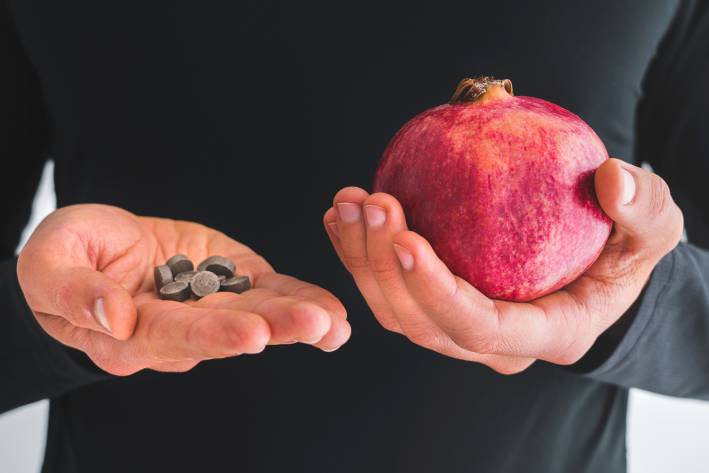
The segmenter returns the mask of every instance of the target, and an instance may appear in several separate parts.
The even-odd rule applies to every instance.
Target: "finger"
[[[162,361],[154,359],[147,360],[142,356],[127,356],[127,351],[113,339],[101,333],[74,326],[65,319],[58,316],[44,316],[37,318],[40,324],[47,333],[52,333],[55,338],[65,345],[85,352],[95,365],[107,372],[116,376],[126,376],[131,375],[143,369],[148,368],[163,372],[184,372],[192,370],[201,360],[171,361]]]
[[[104,274],[87,267],[64,267],[43,255],[23,252],[18,263],[18,274],[24,294],[30,306],[35,312],[60,316],[76,326],[106,333],[119,340],[124,340],[130,337],[135,328],[137,313],[131,296],[125,288]],[[42,268],[42,271],[32,271],[32,275],[26,274],[26,268]]]
[[[386,193],[375,193],[366,199],[364,206],[366,226],[366,249],[369,266],[379,284],[384,290],[385,295],[389,289],[402,290],[405,286],[401,273],[401,269],[393,248],[393,235],[407,230],[404,213],[397,199]]]
[[[264,319],[250,312],[225,309],[200,308],[175,302],[159,301],[141,305],[139,311],[139,321],[132,337],[125,341],[118,341],[106,334],[78,327],[59,316],[39,316],[38,321],[44,329],[63,344],[85,352],[98,367],[114,375],[126,376],[145,368],[164,370],[186,371],[200,361],[247,354],[259,353],[264,350],[270,338],[270,327]]]
[[[436,327],[422,316],[416,321],[410,316],[419,312],[419,308],[412,305],[407,320],[410,328],[407,336],[412,339],[418,344],[455,358],[482,363],[490,367],[498,373],[507,374],[519,373],[529,367],[535,361],[530,358],[517,358],[504,356],[474,353],[456,345]],[[345,264],[340,243],[339,229],[337,228],[336,215],[334,209],[330,209],[325,213],[324,220],[325,227],[341,261]],[[399,327],[396,331],[400,333],[404,332],[397,321]],[[371,205],[378,205],[378,200],[374,199]],[[391,307],[388,301],[382,301],[387,307]],[[376,215],[369,220],[377,221]],[[386,198],[381,204],[387,206]],[[382,294],[381,289],[377,288],[377,293]],[[394,202],[390,202],[393,206],[398,206]],[[326,343],[326,338],[319,345]],[[396,210],[401,212],[400,207]],[[397,229],[401,231],[401,226]]]
[[[367,256],[371,272],[404,334],[415,343],[435,351],[445,352],[451,343],[447,336],[436,328],[423,309],[419,306],[407,287],[403,277],[401,267],[394,251],[393,236],[407,230],[403,211],[398,201],[393,196],[378,192],[369,197],[364,204],[367,226]]]
[[[334,199],[334,205],[336,218],[334,222],[338,228],[340,253],[346,267],[353,277],[358,288],[375,316],[382,326],[389,330],[401,333],[401,329],[394,314],[369,267],[367,258],[366,235],[361,206],[369,194],[364,190],[353,187],[343,189],[337,193]]]
[[[38,314],[37,321],[44,330],[61,343],[72,348],[82,351],[90,358],[97,367],[115,376],[126,376],[131,375],[149,366],[148,362],[153,365],[160,362],[154,359],[146,360],[144,356],[133,353],[128,354],[126,349],[128,342],[117,340],[104,333],[76,326],[71,323],[63,317],[54,315]]]
[[[342,264],[347,267],[340,240],[339,230],[337,224],[337,214],[333,206],[325,212],[323,219],[323,223],[327,234]]]
[[[518,347],[514,341],[518,335],[515,325],[502,324],[494,302],[485,296],[467,282],[453,275],[443,262],[439,259],[430,245],[424,238],[413,232],[404,232],[395,237],[393,244],[402,268],[404,280],[413,298],[435,325],[441,329],[460,349],[472,354],[469,358],[486,364],[499,372],[507,374],[518,372],[531,365],[536,357],[523,347]]]
[[[328,312],[316,303],[292,296],[285,296],[272,290],[256,288],[239,295],[228,293],[219,293],[203,299],[196,303],[195,307],[203,308],[251,312],[260,316],[267,322],[270,328],[270,338],[268,343],[272,345],[289,343],[295,341],[310,344],[314,344],[322,340],[331,329],[331,317]]]
[[[282,295],[295,296],[315,302],[327,311],[331,315],[342,319],[346,319],[347,315],[345,307],[342,304],[332,293],[320,287],[287,275],[271,272],[258,277],[254,282],[254,287],[268,289],[276,292]]]
[[[369,270],[366,255],[366,237],[361,205],[368,196],[367,192],[362,189],[351,187],[339,190],[334,199],[334,206],[336,213],[336,221],[339,232],[340,243],[347,269],[354,275],[360,273],[365,273]]]
[[[302,300],[314,302],[327,311],[331,317],[329,330],[314,346],[329,352],[337,349],[347,341],[351,334],[351,326],[346,322],[347,314],[346,309],[338,299],[328,291],[315,285],[305,282],[293,277],[276,273],[269,273],[257,279],[255,288],[266,288],[283,294],[297,297]],[[309,339],[315,339],[311,335]]]
[[[351,335],[351,326],[346,320],[338,318],[333,318],[331,321],[331,325],[330,329],[321,340],[314,344],[314,346],[328,352],[332,352],[338,349],[348,341]]]
[[[366,230],[366,253],[369,270],[403,332],[410,338],[416,338],[417,343],[421,343],[419,334],[431,335],[430,322],[409,294],[403,279],[400,266],[394,253],[392,243],[393,235],[406,230],[406,224],[403,211],[399,203],[393,196],[382,193],[374,193],[363,202]]]
[[[512,374],[522,371],[532,364],[537,357],[533,354],[534,350],[521,344],[517,339],[527,335],[523,329],[529,318],[536,318],[531,314],[525,314],[517,320],[518,326],[512,317],[501,317],[495,303],[465,281],[453,275],[447,267],[437,256],[427,240],[414,232],[408,231],[396,235],[393,241],[394,250],[403,271],[403,277],[410,294],[429,318],[455,344],[456,349],[449,348],[449,353],[467,353],[462,358],[483,363],[503,374]]]
[[[394,241],[395,249],[404,270],[404,278],[414,298],[431,319],[457,346],[474,353],[485,355],[499,355],[501,359],[480,360],[498,371],[517,368],[516,363],[530,364],[535,358],[568,365],[569,357],[581,353],[584,345],[586,350],[598,332],[591,330],[589,315],[581,310],[573,297],[567,291],[560,291],[539,299],[532,304],[491,300],[464,280],[453,275],[437,256],[428,242],[420,236],[412,232],[406,232],[396,236]],[[514,359],[515,363],[510,364],[510,358]]]
[[[404,214],[399,202],[391,195],[379,193],[371,196],[365,201],[364,206],[367,225],[367,250],[370,267],[404,334],[413,342],[427,348],[452,357],[489,364],[498,362],[496,355],[481,355],[456,345],[446,332],[431,318],[427,307],[418,304],[418,297],[406,283],[394,245],[394,236],[407,232]]]
[[[160,301],[140,306],[139,321],[134,336],[119,347],[124,350],[122,356],[130,358],[142,358],[149,367],[151,362],[177,362],[191,360],[202,360],[229,357],[246,353],[250,354],[259,353],[264,350],[271,336],[269,324],[259,315],[247,311],[191,306],[175,302]]]
[[[622,241],[628,249],[649,252],[658,259],[671,250],[679,242],[683,229],[683,218],[680,210],[673,200],[668,187],[664,180],[657,175],[616,159],[609,159],[598,168],[595,175],[595,187],[599,202],[603,209],[615,223],[616,233],[613,237],[614,242]]]
[[[553,335],[545,353],[539,357],[555,363],[566,364],[575,362],[592,346],[597,336],[615,322],[620,314],[624,313],[639,296],[657,261],[674,247],[680,239],[683,228],[682,213],[673,201],[667,186],[659,176],[616,159],[609,159],[600,166],[595,174],[596,194],[603,209],[615,223],[615,229],[597,260],[577,279],[562,290],[535,301],[534,305],[541,308],[545,316],[540,323],[540,332]]]
[[[427,240],[415,233],[410,231],[397,234],[391,243],[398,262],[403,271],[403,278],[410,294],[433,322],[439,327],[459,346],[467,350],[482,353],[490,353],[500,351],[498,336],[499,323],[494,302],[486,297],[466,282],[454,276],[447,267],[437,256]]]

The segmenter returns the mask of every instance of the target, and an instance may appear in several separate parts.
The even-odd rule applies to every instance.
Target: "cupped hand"
[[[538,359],[565,365],[578,361],[591,347],[599,335],[621,317],[639,296],[653,269],[660,259],[677,245],[683,230],[683,215],[673,201],[666,183],[657,175],[615,159],[608,159],[595,173],[595,186],[600,205],[614,222],[614,229],[600,257],[580,278],[561,290],[527,303],[519,303],[490,299],[464,280],[451,273],[424,238],[408,229],[401,206],[392,195],[380,193],[370,195],[362,189],[350,187],[337,192],[333,206],[324,215],[325,227],[337,253],[380,323],[387,329],[404,335],[417,344],[445,355],[482,363],[501,373],[509,374],[521,372]]]
[[[217,231],[196,223],[138,216],[119,208],[104,205],[89,204],[65,207],[54,212],[39,225],[20,254],[17,267],[19,282],[28,304],[42,328],[60,342],[85,352],[97,366],[112,374],[127,375],[145,368],[161,371],[187,371],[201,361],[261,352],[266,346],[299,342],[313,345],[325,351],[333,351],[347,341],[351,332],[344,307],[331,293],[317,286],[275,272],[266,260],[247,247]],[[236,263],[238,273],[250,276],[254,288],[241,294],[225,292],[213,294],[196,301],[179,302],[159,300],[154,286],[153,269],[175,253],[184,253],[196,263],[213,254],[225,255]]]

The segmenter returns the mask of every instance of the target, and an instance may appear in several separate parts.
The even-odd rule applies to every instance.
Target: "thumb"
[[[18,263],[18,278],[24,294],[32,310],[39,315],[60,316],[75,326],[106,333],[119,340],[128,339],[133,333],[137,319],[137,311],[129,292],[119,284],[101,272],[85,267],[56,268],[36,267],[37,261],[30,261],[21,254]]]
[[[683,219],[682,212],[673,200],[668,186],[662,178],[655,174],[617,159],[610,158],[597,169],[595,176],[595,189],[600,205],[606,213],[615,223],[615,232],[611,238],[611,242],[617,242],[635,252],[646,252],[659,259],[676,246],[680,239],[683,231]]]

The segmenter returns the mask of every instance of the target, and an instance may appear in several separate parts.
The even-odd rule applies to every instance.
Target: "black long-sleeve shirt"
[[[709,220],[708,153],[709,10],[704,2],[692,1],[675,2],[666,0],[616,1],[551,0],[531,2],[280,2],[276,1],[124,2],[12,0],[0,12],[0,63],[2,67],[0,150],[4,166],[0,213],[4,219],[0,237],[0,364],[0,412],[45,397],[52,398],[44,472],[204,471],[401,472],[624,472],[627,388],[633,386],[673,395],[709,399],[709,253]],[[329,245],[320,222],[334,192],[344,185],[369,186],[376,163],[389,138],[410,116],[447,100],[458,79],[477,73],[512,78],[517,94],[543,97],[576,112],[597,131],[612,155],[636,162],[648,161],[668,182],[685,214],[689,239],[660,262],[641,298],[619,323],[601,337],[586,358],[570,370],[538,362],[522,374],[505,378],[480,365],[439,356],[379,327]],[[120,206],[136,213],[192,220],[216,227],[260,252],[279,270],[330,288],[347,306],[353,329],[352,341],[330,355],[305,346],[273,347],[258,355],[203,363],[185,375],[144,372],[122,379],[101,373],[83,354],[58,344],[39,328],[21,296],[14,271],[13,251],[25,222],[44,160],[54,158],[58,206],[93,201]],[[176,182],[194,189],[165,194]]]

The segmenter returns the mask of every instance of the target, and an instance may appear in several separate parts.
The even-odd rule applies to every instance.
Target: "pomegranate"
[[[595,196],[593,176],[596,168],[609,157],[602,141],[584,121],[566,109],[538,98],[513,95],[512,82],[488,77],[461,80],[449,103],[432,108],[414,117],[399,130],[385,150],[374,179],[374,191],[392,194],[401,202],[411,228],[429,240],[436,252],[451,270],[489,297],[514,301],[529,301],[561,288],[577,278],[597,259],[610,233],[612,222],[601,209]]]

